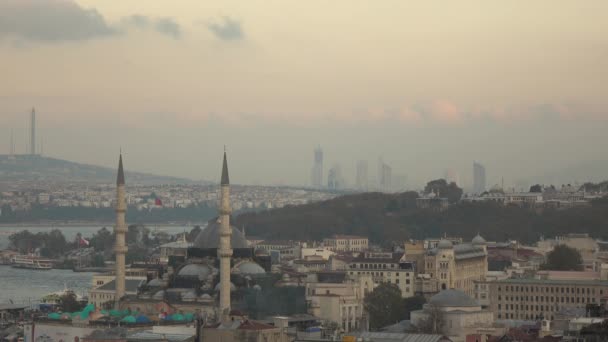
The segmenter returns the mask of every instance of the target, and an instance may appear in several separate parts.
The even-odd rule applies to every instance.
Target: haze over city
[[[39,133],[46,155],[79,162],[114,167],[120,146],[124,152],[127,169],[195,179],[218,180],[218,160],[225,144],[230,152],[232,178],[235,183],[309,185],[314,147],[323,147],[325,170],[339,163],[348,182],[353,183],[356,161],[369,160],[371,171],[380,156],[396,173],[406,175],[408,187],[419,187],[430,179],[443,177],[445,169],[456,169],[465,186],[471,183],[471,164],[477,160],[486,166],[489,187],[504,178],[507,184],[603,181],[608,168],[603,147],[608,143],[605,86],[608,80],[608,22],[604,19],[608,4],[604,1],[540,1],[532,2],[464,1],[449,3],[421,1],[298,1],[199,2],[133,1],[66,1],[11,0],[0,2],[0,124],[1,130],[0,153],[10,153],[9,135],[14,132],[17,153],[27,151],[30,107],[37,108]]]

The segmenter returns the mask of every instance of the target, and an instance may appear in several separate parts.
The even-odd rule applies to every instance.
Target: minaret
[[[231,211],[230,198],[230,191],[228,170],[226,152],[224,151],[223,163],[221,181],[221,189],[220,208],[219,212],[220,216],[220,228],[219,232],[220,236],[218,252],[218,257],[220,260],[220,293],[219,316],[222,320],[227,317],[231,309],[230,295],[231,285],[230,275],[231,265],[231,259],[233,252],[231,245],[231,239],[232,231],[230,225],[230,215]]]
[[[36,115],[35,108],[32,108],[31,112],[30,125],[31,132],[30,133],[30,154],[35,156],[36,152]]]
[[[127,251],[127,247],[125,241],[125,235],[127,232],[127,228],[125,220],[126,209],[125,190],[125,180],[123,168],[122,155],[121,153],[119,160],[117,179],[116,217],[116,224],[114,230],[116,238],[115,245],[115,253],[116,257],[115,264],[115,283],[116,287],[115,300],[115,308],[118,309],[120,300],[125,294],[125,255]]]

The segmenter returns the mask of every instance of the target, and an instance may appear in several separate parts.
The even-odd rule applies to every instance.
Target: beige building
[[[423,309],[411,312],[411,324],[420,327],[430,323],[439,325],[438,330],[443,334],[450,336],[455,341],[464,341],[467,334],[476,333],[479,329],[490,328],[494,320],[492,312],[483,308],[480,304],[462,291],[451,289],[442,291],[430,298],[429,302],[423,306]]]
[[[116,280],[112,280],[102,285],[90,290],[89,295],[89,303],[94,304],[96,308],[103,308],[107,309],[114,305],[116,298]],[[142,286],[146,284],[146,279],[126,279],[124,286],[125,288],[124,295],[137,295],[138,289]]]
[[[413,296],[415,292],[415,287],[416,271],[414,262],[403,261],[403,254],[382,252],[383,253],[370,252],[366,252],[354,258],[349,263],[348,273],[352,276],[371,276],[374,284],[385,283],[391,283],[397,285],[401,291],[403,297],[405,298]]]
[[[323,243],[326,248],[332,251],[337,252],[357,252],[364,251],[368,250],[369,245],[368,238],[360,236],[348,235],[334,235],[333,237],[324,239]]]
[[[496,319],[512,319],[527,320],[543,318],[553,320],[557,313],[565,309],[585,309],[587,304],[600,304],[600,299],[608,295],[608,280],[585,280],[582,275],[580,280],[571,279],[567,280],[561,279],[511,279],[496,281],[477,282],[477,295],[481,304],[488,307],[494,314]]]
[[[435,292],[448,289],[457,289],[461,290],[470,296],[474,296],[474,282],[484,280],[488,269],[486,242],[481,236],[477,235],[470,243],[466,243],[454,245],[450,240],[442,240],[438,243],[436,248],[428,249],[424,257],[424,268],[417,273],[422,275],[418,281],[425,285],[417,284],[419,288],[424,288],[426,293],[436,286]]]
[[[554,239],[549,239],[538,241],[538,247],[539,251],[546,254],[553,250],[557,245],[564,245],[577,250],[580,253],[583,260],[584,270],[594,270],[594,264],[597,258],[597,253],[599,250],[599,245],[597,241],[589,236],[588,234],[573,233],[562,236],[558,236]]]
[[[374,284],[372,277],[369,275],[363,275],[353,278],[343,272],[324,272],[326,273],[309,274],[306,284],[306,299],[309,309],[309,314],[327,321],[337,323],[345,333],[367,327],[367,316],[364,309],[364,299],[365,295],[373,290]]]
[[[222,322],[202,327],[201,341],[226,342],[287,342],[291,340],[287,334],[282,328],[249,319],[244,316],[233,316],[232,313],[230,319]]]

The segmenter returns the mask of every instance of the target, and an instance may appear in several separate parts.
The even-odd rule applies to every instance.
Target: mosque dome
[[[161,290],[157,292],[151,297],[156,300],[160,300],[164,299],[165,293],[165,291],[163,290]]]
[[[486,241],[483,237],[478,234],[472,239],[472,244],[475,245],[482,245],[486,243]]]
[[[242,263],[236,267],[239,271],[239,273],[249,275],[265,274],[266,272],[261,266],[254,262],[248,262],[250,261]]]
[[[206,228],[203,229],[197,236],[193,244],[193,247],[206,249],[207,248],[218,248],[219,244],[220,234],[219,235],[220,226],[219,219],[215,219],[210,221]],[[231,225],[232,232],[231,239],[231,248],[248,248],[248,244],[246,239],[242,232],[238,229]]]
[[[454,289],[447,289],[449,290],[444,290],[435,295],[430,298],[429,303],[435,306],[440,307],[476,307],[481,306],[475,300],[462,291]]]
[[[162,280],[158,278],[155,278],[151,280],[147,283],[148,288],[149,287],[161,287],[163,286],[163,282]]]
[[[232,292],[236,291],[236,286],[231,281],[230,290]],[[219,283],[215,286],[215,291],[220,291],[220,287],[221,283],[217,282]]]
[[[453,247],[453,245],[451,241],[444,239],[443,239],[438,243],[437,247],[440,249],[452,249]]]
[[[197,296],[194,290],[190,290],[181,294],[181,297],[183,301],[195,301],[197,297]]]
[[[212,274],[212,270],[210,266],[203,264],[187,264],[178,271],[177,275],[181,277],[195,277],[202,280],[208,278],[208,276]]]

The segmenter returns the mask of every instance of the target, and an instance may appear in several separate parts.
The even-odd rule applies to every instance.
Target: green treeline
[[[570,233],[588,233],[594,237],[608,239],[608,198],[596,200],[588,206],[565,209],[553,209],[535,210],[513,206],[505,206],[493,203],[458,203],[451,205],[446,211],[421,210],[416,208],[415,201],[418,195],[413,192],[396,194],[369,193],[345,196],[327,201],[255,213],[247,213],[237,217],[235,225],[245,227],[249,235],[272,239],[292,239],[319,240],[334,234],[351,234],[368,236],[372,242],[382,244],[409,239],[421,239],[429,237],[439,237],[444,235],[471,238],[479,232],[487,239],[493,241],[504,241],[508,239],[515,239],[527,243],[535,242],[542,236],[548,237]]]

